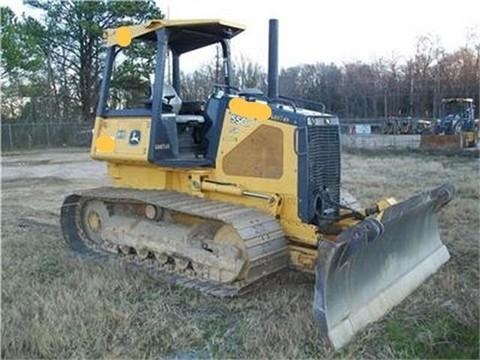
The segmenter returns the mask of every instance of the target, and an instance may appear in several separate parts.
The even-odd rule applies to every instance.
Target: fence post
[[[50,146],[50,138],[49,129],[48,122],[44,124],[46,124],[46,134],[47,146]]]
[[[9,136],[10,150],[13,150],[13,143],[12,128],[11,129],[12,124],[8,124],[8,132]]]

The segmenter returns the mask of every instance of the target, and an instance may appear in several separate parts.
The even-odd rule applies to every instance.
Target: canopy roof
[[[469,103],[473,102],[473,99],[471,98],[444,98],[446,99],[442,99],[443,104],[444,103],[455,102],[469,102]]]
[[[145,40],[156,40],[155,31],[164,27],[169,30],[169,45],[171,49],[179,54],[186,52],[212,44],[224,39],[230,39],[237,35],[245,29],[244,26],[231,22],[218,19],[198,20],[166,20],[156,19],[137,25],[123,26],[118,28],[108,29],[103,33],[108,47],[116,45],[125,46],[125,42],[120,39],[120,33],[125,41],[125,35],[131,39],[138,38]]]

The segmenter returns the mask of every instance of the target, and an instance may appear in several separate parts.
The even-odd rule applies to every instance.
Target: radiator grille
[[[335,202],[339,203],[340,199],[340,140],[339,127],[336,125],[326,125],[324,126],[311,126],[307,127],[307,137],[308,143],[307,147],[309,184],[309,204],[313,207],[314,198],[320,189],[328,188],[331,197]],[[339,210],[335,205],[334,212],[337,217]]]

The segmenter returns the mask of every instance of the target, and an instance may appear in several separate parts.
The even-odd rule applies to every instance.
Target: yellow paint
[[[283,159],[283,172],[281,177],[277,179],[230,175],[226,174],[222,166],[224,157],[228,155],[233,149],[258,128],[266,123],[247,119],[239,124],[232,117],[231,111],[226,110],[216,161],[215,180],[221,182],[237,184],[246,190],[264,193],[279,193],[284,197],[291,196],[296,198],[297,194],[297,157],[293,148],[294,126],[279,122],[269,121],[267,125],[278,128],[282,131],[284,140]],[[295,206],[294,212],[296,212],[296,204],[291,204]],[[228,136],[234,132],[235,136]]]
[[[292,218],[285,218],[285,211],[281,216],[280,221],[283,230],[289,237],[294,238],[296,242],[314,246],[318,245],[319,236],[318,229],[316,226],[303,223],[296,215]]]
[[[132,33],[129,27],[125,26],[124,26],[117,28],[115,32],[115,39],[118,45],[122,47],[126,47],[129,46],[132,40]]]
[[[463,132],[463,147],[475,146],[477,144],[479,136],[478,129],[473,130],[475,131],[471,131]]]
[[[93,145],[91,149],[91,155],[94,159],[111,161],[115,162],[124,161],[132,163],[139,163],[148,164],[148,151],[150,132],[150,126],[151,120],[148,118],[132,118],[128,119],[122,118],[110,118],[106,119],[98,117],[95,122]],[[97,140],[108,138],[114,142],[114,148],[107,151],[98,148]],[[139,143],[135,145],[129,143],[130,133],[135,130],[139,130],[141,134]]]
[[[315,272],[315,265],[317,254],[317,250],[315,249],[293,245],[289,245],[290,259],[290,264],[292,267],[302,271],[313,273]]]
[[[278,218],[285,235],[292,240],[291,255],[292,266],[307,271],[313,271],[316,255],[316,246],[322,238],[335,241],[335,235],[329,236],[323,235],[316,226],[303,223],[298,217],[298,197],[297,190],[298,172],[297,165],[298,159],[293,147],[295,126],[285,123],[267,120],[269,126],[279,129],[283,135],[283,172],[280,178],[268,178],[227,175],[222,168],[223,159],[253,132],[261,126],[265,126],[265,121],[257,121],[252,118],[242,118],[240,122],[228,108],[225,114],[221,131],[215,167],[209,168],[170,168],[153,165],[148,162],[148,152],[150,137],[150,118],[97,118],[91,155],[96,159],[106,160],[108,164],[108,174],[115,186],[142,189],[172,190],[208,199],[253,207]],[[205,180],[225,184],[220,191],[207,191],[201,187]],[[141,130],[141,141],[136,147],[129,144],[129,135],[132,130]],[[115,142],[115,148],[109,152],[103,152],[98,149],[98,145],[107,138]],[[278,200],[272,202],[267,200],[243,195],[242,190],[269,195]],[[380,220],[384,209],[395,203],[391,198],[378,202],[381,212],[377,215]],[[346,228],[358,223],[358,219],[346,218],[337,224]]]
[[[115,141],[113,137],[111,136],[105,135],[101,135],[96,138],[95,143],[95,148],[97,152],[104,153],[111,153],[114,151],[115,147]]]
[[[244,26],[236,23],[219,19],[188,20],[176,20],[154,19],[141,24],[125,26],[118,28],[107,29],[104,33],[103,36],[106,42],[106,46],[110,47],[114,45],[127,46],[120,43],[116,33],[121,28],[127,28],[130,33],[130,41],[133,39],[162,28],[169,28],[206,25],[220,25],[228,27],[235,30],[236,32],[240,32],[244,30]]]
[[[107,168],[107,173],[112,180],[115,186],[142,189],[166,189],[167,178],[167,173],[162,169],[155,166],[149,166],[132,164],[118,163],[113,163],[109,162]]]
[[[242,117],[255,119],[261,121],[265,121],[269,119],[272,115],[272,111],[269,105],[267,104],[255,101],[248,101],[240,97],[236,97],[231,99],[229,103],[229,107],[231,112]]]
[[[108,161],[108,174],[116,186],[143,189],[166,189],[181,192],[208,199],[228,202],[257,208],[274,216],[278,216],[286,234],[307,244],[315,246],[318,240],[317,228],[311,225],[303,224],[298,217],[297,180],[297,158],[293,146],[294,133],[295,127],[291,125],[274,121],[268,121],[268,125],[282,130],[284,140],[283,159],[283,175],[278,179],[256,178],[241,176],[226,175],[221,166],[207,169],[173,169],[153,165],[148,162],[148,144],[150,137],[150,118],[97,118],[95,124],[95,133],[94,138],[104,135],[116,137],[116,147],[114,152],[108,154],[99,152],[92,146],[91,154],[93,158]],[[225,156],[254,131],[266,123],[247,119],[239,125],[232,120],[232,114],[226,110],[216,163],[221,165]],[[199,185],[205,179],[224,183],[235,184],[242,190],[265,194],[281,200],[272,204],[267,200],[255,198],[222,192],[202,191]],[[129,145],[128,138],[130,131],[135,129],[141,130],[142,134],[140,143],[137,147]],[[118,137],[119,132],[123,131],[123,137]],[[234,133],[233,137],[228,135]]]
[[[289,124],[267,120],[268,125],[280,129],[284,138],[283,161],[283,172],[281,177],[277,179],[227,175],[221,165],[225,156],[254,131],[266,123],[247,118],[239,123],[232,118],[232,113],[227,109],[222,127],[215,168],[187,169],[159,167],[148,162],[148,147],[150,128],[150,118],[97,118],[95,125],[95,139],[103,135],[116,137],[116,149],[111,153],[99,153],[93,145],[92,150],[92,157],[108,161],[108,173],[115,186],[142,189],[167,189],[205,198],[253,207],[278,218],[286,235],[291,238],[298,244],[309,246],[316,246],[320,235],[316,226],[305,224],[298,218],[297,171],[297,156],[293,148],[295,127]],[[239,189],[268,195],[281,200],[272,203],[266,200],[225,192],[203,191],[200,184],[206,179],[220,183],[235,184]],[[128,145],[128,135],[132,129],[142,130],[140,146]],[[118,137],[119,132],[124,131],[123,136]],[[306,264],[310,261],[302,260]]]
[[[376,204],[380,212],[382,212],[386,209],[398,203],[398,201],[394,198],[393,197],[389,197],[389,198],[382,199],[378,201],[377,202]]]
[[[201,184],[201,190],[227,194],[239,196],[242,196],[243,189],[241,187],[237,186],[211,182],[207,181],[202,181]]]

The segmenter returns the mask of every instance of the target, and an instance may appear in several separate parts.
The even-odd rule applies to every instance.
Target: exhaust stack
[[[278,19],[269,19],[269,37],[268,60],[268,98],[278,98],[279,94],[278,57]]]

